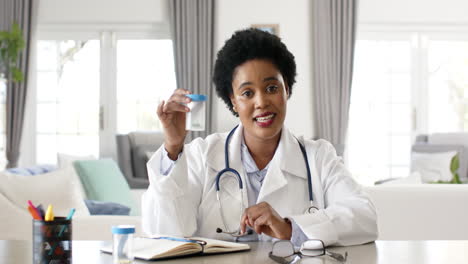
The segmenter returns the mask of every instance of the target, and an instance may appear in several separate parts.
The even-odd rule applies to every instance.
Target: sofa
[[[145,189],[130,189],[115,161],[109,159],[93,160],[86,159],[69,162],[59,162],[59,166],[50,170],[43,171],[38,169],[11,169],[0,172],[0,239],[9,239],[30,240],[32,236],[32,218],[27,209],[28,199],[36,206],[41,205],[45,209],[51,204],[55,216],[66,216],[73,207],[75,211],[72,222],[73,228],[73,238],[80,240],[106,240],[111,238],[111,225],[130,224],[135,225],[137,234],[141,234],[139,212],[141,196]]]
[[[147,188],[149,184],[147,171],[146,170],[146,164],[151,154],[157,150],[164,142],[164,136],[162,132],[132,132],[127,134],[120,134],[116,135],[116,140],[118,163],[121,170],[127,180],[128,183],[131,188]]]
[[[461,132],[459,133],[445,133],[423,134],[417,136],[414,144],[413,144],[411,149],[412,153],[435,153],[452,152],[456,152],[459,156],[460,163],[457,172],[459,176],[460,181],[464,182],[468,182],[468,133]]]
[[[468,239],[468,228],[466,228],[468,221],[468,210],[465,209],[464,202],[468,200],[468,184],[417,184],[399,185],[395,184],[389,185],[367,186],[365,189],[370,196],[376,208],[378,219],[379,239],[384,240],[464,240]]]
[[[365,191],[369,194],[376,208],[378,216],[379,240],[468,240],[468,229],[466,225],[468,221],[468,212],[463,205],[468,198],[468,185],[432,184],[422,184],[418,185],[386,185],[365,187]],[[110,229],[112,225],[121,224],[135,224],[137,236],[142,234],[140,216],[89,215],[81,215],[73,218],[73,240],[111,240],[111,234]],[[0,207],[3,211],[0,215],[0,240],[31,240],[32,228],[32,222],[31,217],[25,209],[13,204],[0,194]],[[140,206],[140,199],[145,189],[131,189],[132,194],[136,203]]]
[[[73,231],[72,235],[74,240],[112,240],[111,227],[115,225],[127,224],[136,226],[136,234],[141,236],[141,223],[140,216],[105,215],[83,215],[79,216],[75,216],[72,221]],[[25,209],[13,204],[1,194],[0,196],[0,207],[2,208],[2,212],[0,215],[0,240],[32,240],[32,218]],[[137,189],[132,191],[132,194],[135,200],[139,202],[144,189]]]

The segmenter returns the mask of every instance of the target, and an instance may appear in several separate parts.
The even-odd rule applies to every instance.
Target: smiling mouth
[[[256,125],[260,126],[258,127],[266,128],[270,127],[274,122],[276,115],[275,113],[266,113],[262,115],[260,115],[258,116],[253,119]]]
[[[263,116],[255,117],[254,120],[258,122],[266,122],[274,118],[276,114],[272,113],[271,114]]]

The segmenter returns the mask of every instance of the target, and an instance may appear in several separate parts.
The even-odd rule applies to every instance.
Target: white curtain
[[[338,155],[342,155],[345,148],[345,142],[348,122],[353,66],[353,60],[355,43],[357,12],[357,0],[313,0],[312,5],[313,41],[312,39],[313,59],[312,65],[313,69],[313,109],[315,133],[316,137],[325,139],[331,142],[336,148]]]
[[[177,87],[187,89],[194,93],[208,95],[208,100],[206,103],[206,118],[205,131],[192,131],[188,136],[188,140],[198,137],[205,137],[211,133],[212,108],[213,96],[212,71],[213,64],[214,16],[215,0],[170,0],[170,18],[175,60]]]

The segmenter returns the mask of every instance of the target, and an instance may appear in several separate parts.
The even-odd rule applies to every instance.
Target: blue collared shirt
[[[257,204],[259,193],[264,180],[271,162],[263,169],[259,170],[248,149],[244,141],[244,139],[242,136],[241,153],[241,157],[242,163],[247,175],[247,180],[246,187],[248,195],[249,207]],[[299,246],[308,239],[307,237],[293,219],[289,219],[292,225],[292,232],[291,241],[295,246]],[[167,152],[164,147],[161,157],[160,173],[163,175],[168,175],[171,171],[176,161],[171,160],[168,156]],[[258,240],[258,236],[255,232],[254,234],[245,237],[241,237],[238,241],[254,241]]]

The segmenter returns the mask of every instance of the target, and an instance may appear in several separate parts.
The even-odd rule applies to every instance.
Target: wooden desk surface
[[[372,264],[376,263],[381,264],[415,264],[420,263],[429,264],[444,263],[459,264],[464,264],[468,263],[468,241],[379,241],[365,245],[346,247],[341,247],[331,248],[330,250],[341,253],[348,252],[348,264]],[[219,255],[202,256],[153,262],[151,263],[165,263],[176,264],[193,263],[214,264],[222,263],[227,264],[234,263],[276,263],[267,257],[271,247],[271,243],[257,242],[250,242],[251,251]],[[108,254],[102,253],[98,250],[104,242],[96,241],[73,241],[73,264],[112,264],[112,256]],[[32,245],[30,241],[10,241],[0,240],[0,263],[19,264],[23,264],[32,263]],[[305,258],[299,263],[329,264],[339,263],[326,256],[325,257]],[[136,260],[134,263],[149,263],[144,261]]]

